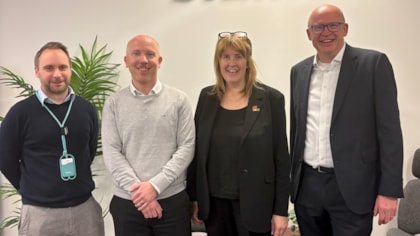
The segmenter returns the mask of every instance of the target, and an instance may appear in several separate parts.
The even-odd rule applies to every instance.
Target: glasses
[[[335,32],[339,31],[341,25],[346,23],[340,22],[334,22],[327,24],[323,24],[313,25],[309,26],[313,33],[318,34],[322,33],[324,31],[325,27],[331,32]]]
[[[220,39],[222,38],[235,36],[240,37],[247,38],[247,33],[243,31],[237,31],[235,32],[221,32],[218,34],[218,38]]]
[[[250,48],[249,54],[251,55],[252,53],[252,44],[250,40],[247,36],[247,32],[241,31],[237,31],[235,32],[221,32],[218,34],[218,38],[219,40],[223,38],[232,37],[236,36],[238,38],[245,39],[245,41],[249,44]]]

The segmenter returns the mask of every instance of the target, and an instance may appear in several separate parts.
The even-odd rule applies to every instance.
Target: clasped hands
[[[131,199],[136,208],[141,211],[145,218],[156,218],[160,219],[162,217],[162,213],[163,209],[161,207],[159,203],[156,199],[157,195],[157,192],[153,186],[150,182],[139,182],[129,187],[129,191],[131,194]]]

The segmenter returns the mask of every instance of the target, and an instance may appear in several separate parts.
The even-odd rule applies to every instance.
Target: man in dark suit
[[[324,5],[315,9],[309,18],[307,34],[318,53],[295,65],[291,70],[291,131],[290,135],[292,162],[292,186],[291,199],[294,204],[299,225],[302,235],[336,235],[340,236],[353,235],[371,235],[373,215],[378,215],[378,224],[386,224],[396,215],[397,199],[403,197],[402,180],[403,147],[397,100],[397,91],[392,67],[386,55],[376,51],[351,47],[343,41],[349,29],[341,9],[331,5]]]

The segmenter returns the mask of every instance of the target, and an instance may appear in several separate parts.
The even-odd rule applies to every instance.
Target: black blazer
[[[339,188],[348,207],[353,211],[360,214],[372,212],[378,194],[386,196],[403,197],[402,181],[403,147],[397,100],[397,90],[392,67],[386,55],[375,51],[346,46],[341,65],[334,101],[330,132],[330,138],[335,174]],[[306,131],[306,121],[308,105],[308,93],[314,57],[311,57],[294,66],[291,71],[291,89],[290,136],[292,163],[292,169],[291,173],[292,185],[291,199],[293,203],[298,193],[305,145]]]
[[[290,189],[290,159],[288,151],[285,122],[284,97],[279,91],[262,84],[258,84],[259,89],[254,87],[247,106],[245,123],[240,145],[241,160],[240,167],[240,209],[242,220],[248,230],[256,232],[268,232],[271,228],[271,218],[273,214],[287,216],[288,204]],[[208,95],[214,86],[208,86],[201,91],[195,115],[196,135],[196,145],[195,156],[188,170],[187,189],[192,201],[198,201],[200,219],[207,219],[211,207],[209,201],[210,197],[207,176],[207,161],[211,136],[216,115],[220,102],[216,95]]]

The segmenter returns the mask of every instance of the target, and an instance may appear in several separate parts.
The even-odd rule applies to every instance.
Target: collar
[[[343,46],[338,53],[334,58],[332,61],[334,63],[341,64],[341,63],[344,53],[346,45],[346,44],[345,42]],[[314,57],[313,64],[315,66],[316,66],[321,62],[318,62],[316,54]]]
[[[45,103],[51,104],[55,104],[42,90],[40,87],[36,92],[37,97],[41,104],[44,106]],[[65,99],[64,99],[63,103],[64,103],[70,100],[70,98],[73,102],[75,98],[75,94],[73,89],[69,86],[69,93]]]
[[[162,89],[162,84],[158,79],[155,84],[150,93],[151,94],[158,94]],[[135,96],[147,96],[137,90],[131,82],[129,85],[130,92]]]

